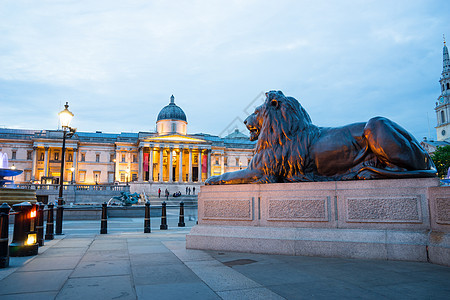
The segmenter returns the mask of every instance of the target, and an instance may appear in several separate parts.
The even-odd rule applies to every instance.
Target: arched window
[[[445,85],[443,83],[442,86],[441,90],[444,91],[445,89]]]
[[[445,115],[444,111],[441,111],[441,123],[445,123]]]
[[[447,83],[447,89],[450,89],[450,83]]]
[[[172,123],[172,132],[176,132],[176,123]]]

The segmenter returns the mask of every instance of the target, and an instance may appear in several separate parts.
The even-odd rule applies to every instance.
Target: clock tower
[[[437,117],[437,124],[436,128],[437,132],[437,141],[445,141],[450,142],[450,62],[448,50],[444,37],[443,58],[443,69],[440,80],[441,93],[437,100],[435,109]]]

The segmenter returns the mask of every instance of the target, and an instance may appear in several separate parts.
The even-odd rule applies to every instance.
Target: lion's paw
[[[205,182],[205,185],[217,185],[222,183],[221,176],[211,176],[213,177],[209,177]]]

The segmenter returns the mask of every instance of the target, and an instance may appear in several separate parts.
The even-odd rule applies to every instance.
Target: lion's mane
[[[262,125],[256,146],[255,155],[251,163],[251,169],[261,169],[266,177],[270,178],[272,182],[286,181],[299,175],[304,175],[305,157],[309,157],[308,151],[310,140],[319,129],[312,123],[309,115],[296,99],[291,97],[287,97],[280,91],[269,91],[266,100],[260,108],[259,118],[262,118]]]

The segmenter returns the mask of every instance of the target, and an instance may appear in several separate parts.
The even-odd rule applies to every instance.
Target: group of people
[[[190,187],[186,187],[186,195],[191,195],[191,188]],[[195,195],[195,187],[193,187],[192,190],[192,194]]]
[[[192,195],[195,195],[195,187],[193,187],[192,186],[192,191],[190,187],[186,187],[186,195],[191,195],[191,191],[193,192],[192,193]],[[164,196],[166,197],[167,201],[170,194],[167,188],[166,188],[164,192]],[[179,191],[175,193],[174,192],[173,197],[177,197],[181,196],[181,192]],[[162,191],[160,187],[158,190],[158,198],[162,197],[161,196],[161,193]]]

